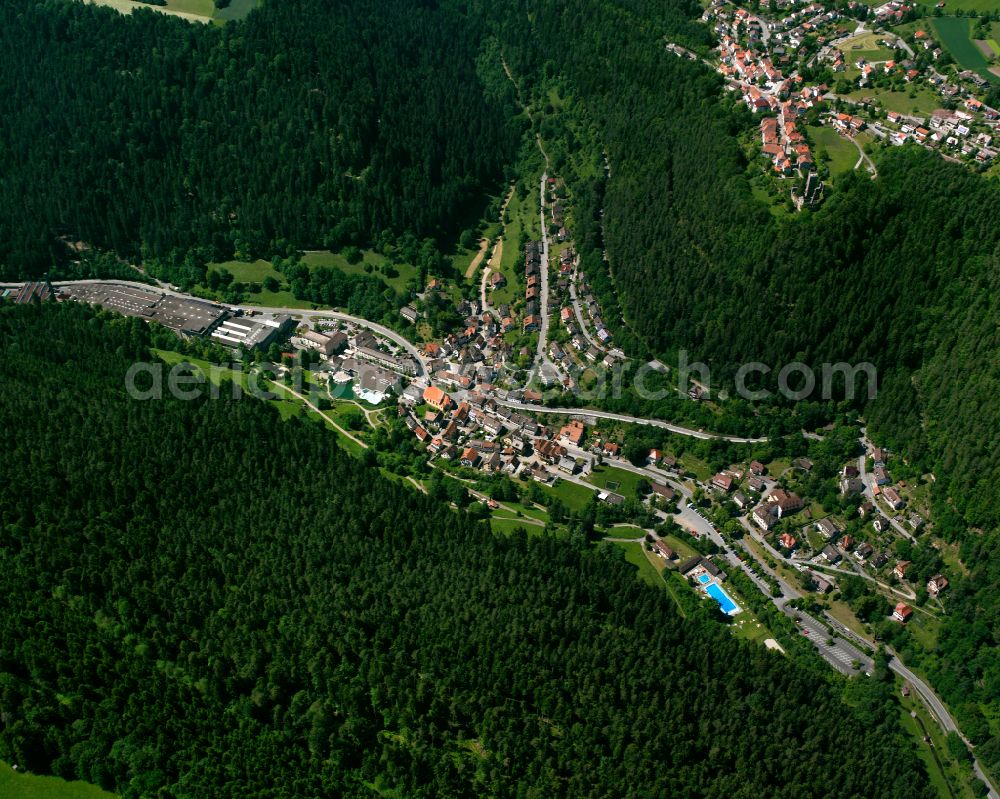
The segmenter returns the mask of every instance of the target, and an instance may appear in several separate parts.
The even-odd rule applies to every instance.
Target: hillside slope
[[[142,349],[143,323],[95,317],[85,307],[0,307],[0,422],[7,431],[0,495],[0,589],[9,609],[0,616],[0,759],[113,788],[125,796],[249,797],[391,796],[774,797],[828,796],[889,799],[927,796],[926,779],[913,752],[901,746],[892,696],[886,684],[866,680],[855,688],[856,710],[841,703],[837,684],[759,646],[738,642],[708,615],[681,619],[667,593],[644,585],[612,549],[582,550],[564,540],[505,538],[414,491],[386,481],[336,449],[319,425],[279,421],[275,411],[257,400],[134,401],[123,391],[123,374]]]

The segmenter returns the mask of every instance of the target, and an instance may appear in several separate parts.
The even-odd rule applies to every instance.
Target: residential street
[[[541,280],[540,297],[540,322],[535,362],[534,366],[545,384],[559,379],[560,372],[558,367],[549,359],[547,352],[547,345],[549,322],[549,238],[545,215],[545,193],[548,177],[547,173],[543,173],[540,184],[540,221],[542,244],[540,275]]]

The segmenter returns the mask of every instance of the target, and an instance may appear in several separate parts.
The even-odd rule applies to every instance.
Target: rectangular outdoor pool
[[[706,573],[702,573],[697,578],[699,583],[703,585],[707,584],[711,581],[711,577]]]
[[[713,583],[707,587],[706,591],[719,605],[722,611],[728,615],[732,616],[739,612],[740,608],[724,590],[719,584]]]

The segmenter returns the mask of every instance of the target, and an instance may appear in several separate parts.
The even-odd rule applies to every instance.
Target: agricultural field
[[[1000,77],[990,71],[991,65],[977,45],[971,39],[970,19],[962,17],[941,17],[932,19],[932,25],[940,41],[961,67],[972,70],[995,82],[1000,84]]]
[[[0,796],[9,799],[115,799],[114,795],[106,792],[95,786],[81,781],[67,782],[57,777],[28,775],[16,772],[8,764],[0,762]]]
[[[949,13],[957,10],[981,12],[990,12],[999,10],[997,0],[946,0],[945,8]],[[928,9],[933,10],[937,3],[937,0],[917,0],[917,4],[923,6]]]

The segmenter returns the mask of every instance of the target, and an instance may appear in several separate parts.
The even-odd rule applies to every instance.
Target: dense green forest
[[[133,359],[147,357],[145,324],[78,306],[22,307],[0,305],[0,414],[7,467],[0,476],[0,596],[0,759],[113,788],[126,797],[468,796],[873,797],[927,797],[925,774],[899,734],[890,685],[875,679],[856,684],[852,710],[827,674],[734,639],[705,605],[683,620],[666,592],[643,585],[615,551],[564,538],[495,537],[484,523],[382,477],[338,450],[323,427],[299,419],[282,423],[273,408],[256,400],[135,401],[124,392],[124,374]]]
[[[0,123],[0,156],[5,166],[0,188],[0,275],[37,275],[71,255],[62,240],[79,241],[135,259],[142,255],[163,265],[163,276],[176,280],[210,260],[286,253],[289,246],[305,248],[392,240],[403,233],[448,238],[477,217],[486,203],[485,191],[498,187],[519,139],[510,87],[497,60],[484,58],[478,20],[450,6],[407,0],[289,0],[266,4],[243,21],[221,27],[194,25],[143,9],[127,17],[112,10],[64,0],[11,0],[0,5],[0,94],[7,102]]]

